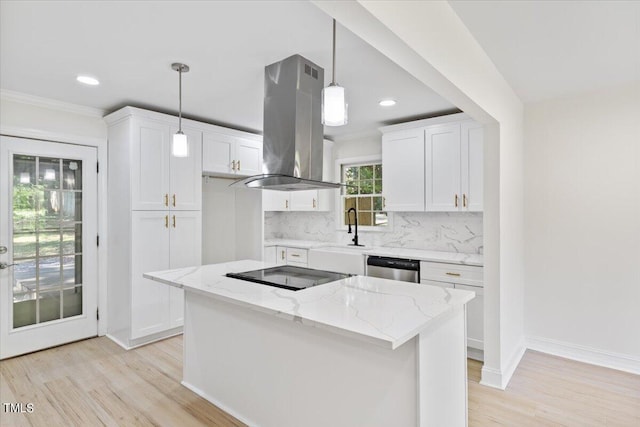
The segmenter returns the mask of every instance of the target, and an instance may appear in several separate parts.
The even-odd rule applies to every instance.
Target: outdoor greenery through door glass
[[[342,198],[343,202],[344,221],[343,225],[348,224],[349,220],[347,214],[348,209],[355,207],[358,213],[358,224],[364,226],[386,226],[388,222],[387,217],[387,213],[383,211],[384,205],[384,201],[382,195],[382,166],[379,162],[375,164],[342,165],[342,180],[347,185],[343,190]],[[351,220],[353,223],[353,214],[351,214]]]
[[[13,155],[13,259],[15,263],[13,283],[13,328],[75,316],[82,315],[82,161],[21,155]]]

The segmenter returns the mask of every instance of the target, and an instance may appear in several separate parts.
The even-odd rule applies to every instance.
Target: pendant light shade
[[[327,126],[339,126],[347,124],[347,105],[345,101],[345,92],[344,88],[336,84],[333,84],[323,89],[322,95],[323,111],[323,123]]]
[[[182,73],[189,71],[189,66],[181,63],[173,63],[171,68],[179,73],[179,130],[173,135],[172,146],[172,155],[176,157],[188,157],[189,155],[187,136],[182,132],[181,125],[182,113],[181,115],[182,103]]]
[[[322,96],[322,116],[323,124],[327,126],[339,126],[346,125],[348,120],[348,105],[345,96],[345,89],[337,84],[335,80],[336,28],[336,20],[333,18],[333,48],[332,53],[333,57],[332,72],[332,80],[331,84],[323,89]]]
[[[172,146],[172,155],[176,157],[188,157],[189,153],[188,152],[188,144],[187,137],[182,131],[178,131],[177,133],[173,135]]]

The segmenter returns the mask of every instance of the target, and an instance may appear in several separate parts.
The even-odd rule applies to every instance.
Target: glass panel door
[[[93,147],[0,136],[0,358],[5,358],[97,335],[98,249],[96,244],[97,226],[98,181],[96,168],[97,150]]]
[[[14,264],[13,291],[13,329],[83,314],[82,283],[82,174],[83,162],[79,160],[14,154],[13,159],[13,260]]]

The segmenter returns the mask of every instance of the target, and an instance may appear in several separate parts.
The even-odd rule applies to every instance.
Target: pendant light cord
[[[179,119],[179,132],[183,132],[181,130],[181,124],[182,114],[181,116],[182,102],[181,100],[182,96],[182,68],[183,70],[182,64],[179,68]]]
[[[336,84],[335,75],[335,68],[336,60],[335,62],[336,50],[336,21],[337,20],[333,19],[333,50],[332,48],[333,54],[332,75],[332,84],[334,85]]]

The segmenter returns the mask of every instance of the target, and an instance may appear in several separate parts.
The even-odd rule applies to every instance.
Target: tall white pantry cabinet
[[[108,300],[109,318],[108,335],[126,349],[182,332],[184,309],[184,298],[182,290],[143,278],[142,273],[201,264],[202,204],[202,130],[189,120],[183,120],[183,132],[188,136],[188,157],[174,157],[171,153],[171,137],[177,130],[178,121],[176,117],[131,107],[126,107],[105,117],[108,127],[109,177],[108,200],[109,212],[108,221],[109,239],[108,262]]]

